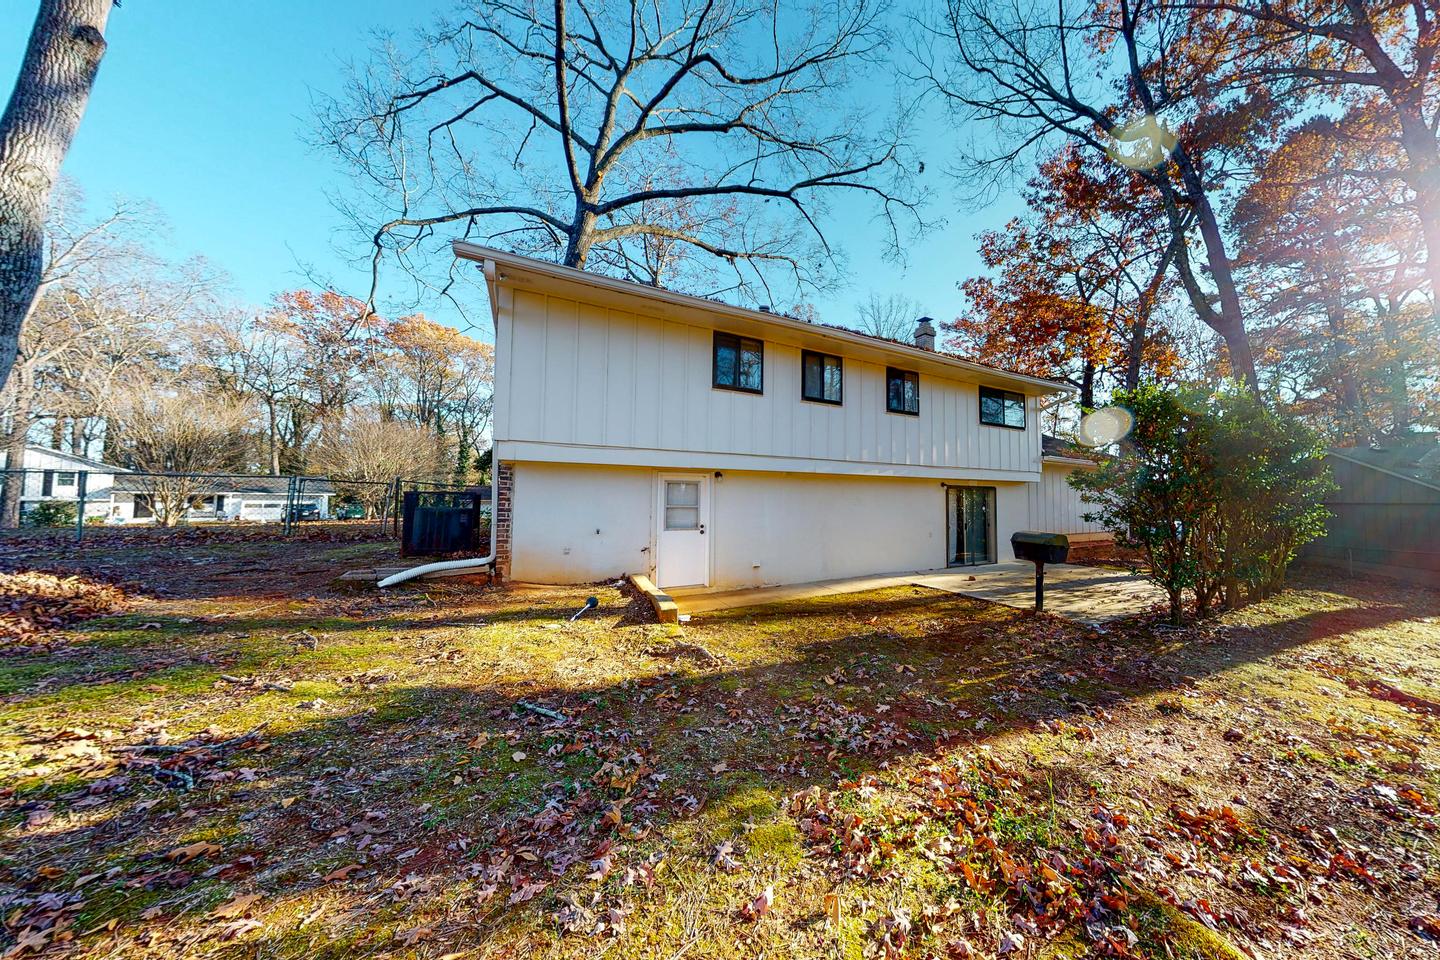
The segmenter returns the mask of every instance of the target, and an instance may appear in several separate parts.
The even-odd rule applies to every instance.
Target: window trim
[[[763,396],[765,376],[765,340],[716,330],[713,334],[712,345],[712,388]],[[759,345],[760,359],[760,384],[758,388],[747,387],[739,383],[740,376],[739,363],[746,342]],[[723,339],[733,344],[736,352],[736,384],[721,383],[718,379],[719,370],[718,354]]]
[[[920,376],[918,371],[886,366],[885,392],[886,412],[899,415],[919,417],[920,411]],[[892,406],[890,396],[890,384],[896,376],[903,378],[914,377],[915,389],[916,409],[912,411]],[[902,391],[902,404],[903,402],[903,389]]]
[[[835,406],[842,406],[844,395],[844,360],[842,356],[802,348],[800,385],[801,385],[801,401],[819,403]],[[821,361],[821,384],[822,396],[807,396],[805,378],[807,360],[813,357]],[[826,360],[835,360],[839,366],[840,374],[839,397],[835,399],[830,399],[823,396],[825,384],[824,375]]]
[[[1017,430],[1026,430],[1028,425],[1028,399],[1025,394],[1007,390],[981,385],[978,389],[977,416],[981,425]],[[998,396],[1002,404],[1002,422],[992,422],[984,418],[984,401],[987,393]],[[1004,404],[1011,398],[1019,398],[1022,415],[1022,423],[1018,425],[1006,423],[1003,419]]]

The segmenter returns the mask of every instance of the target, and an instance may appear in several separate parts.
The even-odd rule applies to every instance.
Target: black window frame
[[[843,357],[814,350],[802,350],[801,365],[801,396],[803,401],[839,406],[843,405],[844,387],[844,374]],[[825,389],[825,362],[829,360],[833,360],[838,364],[840,378],[839,385],[839,396],[833,400],[822,395]],[[821,396],[814,396],[807,393],[806,380],[806,365],[812,358],[821,362]]]
[[[980,386],[979,391],[978,415],[981,425],[1000,427],[1009,429],[1026,430],[1028,423],[1027,399],[1024,394],[992,387]],[[1001,420],[997,422],[985,419],[985,400],[987,394],[999,399],[1001,404]],[[1018,425],[1005,422],[1004,415],[1005,403],[1018,400],[1019,406],[1022,416],[1022,422]]]
[[[712,343],[712,388],[758,395],[764,394],[765,341],[756,338],[715,331]],[[760,359],[760,383],[758,387],[749,387],[740,383],[740,360],[746,344],[757,345]],[[735,384],[720,382],[719,351],[723,343],[734,347],[736,357]]]
[[[886,412],[895,414],[909,416],[919,416],[920,404],[920,376],[917,371],[893,367],[887,367],[885,392],[886,404]],[[891,383],[898,378],[902,380],[913,379],[914,383],[915,410],[907,410],[902,407],[898,408],[892,404]],[[903,387],[901,393],[901,401],[903,404]]]

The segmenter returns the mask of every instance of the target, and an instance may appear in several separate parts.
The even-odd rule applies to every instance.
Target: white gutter
[[[490,504],[490,550],[484,557],[427,563],[405,570],[382,579],[376,584],[380,588],[386,588],[412,579],[440,575],[452,575],[472,569],[494,565],[498,552],[498,497],[500,482],[500,456],[498,444],[492,440],[492,456]],[[488,283],[493,285],[496,271],[495,261],[487,259],[483,263],[483,269]]]

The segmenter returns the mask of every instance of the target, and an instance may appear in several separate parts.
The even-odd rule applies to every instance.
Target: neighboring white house
[[[166,483],[152,475],[135,472],[94,459],[38,446],[27,446],[23,467],[25,471],[21,503],[22,516],[42,501],[78,503],[82,475],[85,481],[85,516],[106,519],[115,523],[146,523],[155,521],[157,483]],[[282,521],[289,492],[290,478],[227,476],[193,482],[183,491],[192,499],[184,519],[194,522],[223,520]],[[295,504],[302,509],[312,508],[315,519],[328,519],[335,490],[328,480],[309,478],[297,481]]]
[[[192,503],[186,511],[186,520],[192,522],[235,520],[262,522],[278,522],[284,519],[290,481],[288,477],[261,477],[227,476],[199,481],[185,491]],[[157,506],[166,498],[157,495],[157,479],[144,474],[130,473],[116,477],[113,499],[107,514],[114,522],[155,522]],[[313,508],[312,519],[329,519],[330,501],[336,492],[328,480],[306,479],[297,488],[294,502],[299,509]]]
[[[1067,384],[1011,373],[935,352],[933,325],[923,320],[911,345],[609,278],[461,242],[456,256],[481,263],[489,288],[496,333],[494,440],[498,478],[497,563],[503,575],[522,582],[587,582],[629,573],[649,573],[662,587],[736,588],[1010,560],[1010,533],[1031,528],[1094,536],[1063,476],[1085,461],[1043,454],[1038,401],[1073,390]]]
[[[87,517],[104,517],[108,515],[116,474],[125,473],[124,469],[86,457],[40,446],[26,446],[22,467],[24,471],[21,498],[22,517],[42,501],[78,503],[80,477],[84,474],[86,499],[85,513]],[[0,463],[9,468],[7,455],[0,450]]]

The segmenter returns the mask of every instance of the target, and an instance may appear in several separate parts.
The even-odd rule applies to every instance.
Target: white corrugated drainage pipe
[[[436,562],[420,565],[394,574],[379,581],[377,587],[386,588],[419,577],[489,566],[494,563],[498,550],[497,520],[499,481],[500,470],[498,460],[492,460],[492,470],[490,522],[490,550],[485,557]],[[496,449],[492,443],[492,450]]]

